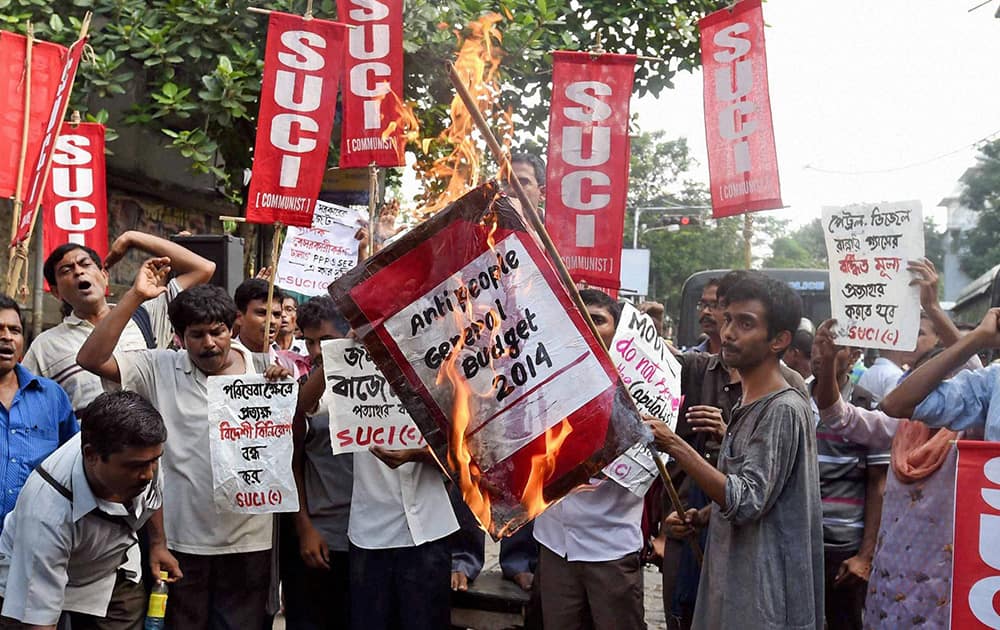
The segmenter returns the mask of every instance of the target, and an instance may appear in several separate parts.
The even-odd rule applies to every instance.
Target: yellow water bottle
[[[150,595],[148,607],[144,625],[144,630],[162,630],[165,626],[165,617],[168,594],[168,586],[167,582],[168,574],[166,571],[160,571],[158,583],[153,587]]]

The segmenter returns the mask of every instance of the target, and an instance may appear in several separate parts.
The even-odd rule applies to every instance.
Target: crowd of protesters
[[[173,242],[128,231],[114,242],[105,261],[83,245],[69,243],[54,250],[44,264],[44,277],[65,308],[62,323],[38,335],[27,350],[20,311],[12,299],[0,295],[0,481],[0,628],[141,628],[149,586],[164,571],[171,586],[166,625],[179,630],[269,628],[280,609],[288,629],[449,629],[451,593],[471,588],[484,565],[484,534],[428,449],[332,455],[321,343],[350,335],[350,327],[328,296],[300,302],[259,278],[248,279],[231,294],[209,282],[216,265]],[[1000,345],[1000,311],[990,310],[977,329],[961,334],[937,302],[937,274],[931,262],[917,260],[907,269],[920,289],[922,312],[917,348],[911,352],[884,352],[864,371],[860,350],[839,345],[832,320],[814,326],[802,318],[800,298],[786,285],[757,272],[732,272],[707,283],[697,307],[704,340],[686,351],[677,350],[684,399],[675,431],[654,417],[645,419],[656,447],[670,455],[669,471],[688,510],[677,514],[656,484],[645,501],[608,479],[595,478],[500,544],[502,574],[528,593],[526,628],[644,628],[643,563],[660,563],[667,625],[672,628],[781,628],[944,627],[948,623],[953,525],[948,505],[954,493],[956,439],[1000,438],[1000,367],[983,368],[976,353]],[[300,380],[292,466],[301,509],[282,517],[215,511],[208,432],[208,376],[245,374]],[[580,294],[599,335],[610,345],[621,306],[600,291],[583,288]],[[128,291],[108,304],[108,269],[133,249],[147,256]],[[515,160],[513,173],[537,202],[544,187],[544,167],[527,156]]]

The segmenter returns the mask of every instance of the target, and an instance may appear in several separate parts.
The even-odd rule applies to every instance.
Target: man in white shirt
[[[266,353],[270,355],[271,361],[288,369],[296,379],[309,371],[309,358],[292,351],[280,349],[275,341],[279,327],[284,320],[282,308],[285,296],[279,287],[274,287],[272,299],[268,304],[268,281],[258,278],[254,278],[243,281],[233,294],[237,310],[236,328],[239,332],[236,342],[255,353]],[[269,331],[265,331],[268,310],[272,311]]]
[[[63,611],[69,612],[74,630],[137,627],[143,619],[145,593],[136,574],[121,568],[123,554],[137,544],[136,531],[148,521],[151,535],[151,562],[157,570],[168,571],[170,582],[182,577],[176,560],[166,548],[162,528],[162,492],[158,464],[167,435],[162,418],[150,402],[133,392],[103,393],[82,412],[83,430],[50,456],[30,475],[0,537],[0,595],[3,599],[1,627],[19,627],[11,619],[32,628],[54,629]],[[113,592],[117,603],[110,606]]]
[[[131,313],[143,302],[165,292],[163,281],[169,270],[169,259],[156,258],[145,261],[132,288],[125,294],[117,307],[97,326],[77,356],[80,365],[110,381],[146,396],[160,411],[172,436],[166,447],[163,460],[166,503],[165,530],[168,548],[175,554],[188,579],[172,589],[167,620],[170,627],[187,630],[235,628],[255,630],[264,626],[271,576],[272,516],[222,513],[214,508],[209,436],[207,381],[208,376],[259,373],[267,364],[266,355],[255,355],[230,340],[231,329],[236,316],[236,306],[223,288],[205,284],[180,293],[170,304],[169,317],[185,349],[181,351],[161,350],[113,351]],[[264,374],[272,379],[290,375],[286,369],[271,365]]]
[[[540,553],[534,583],[540,590],[543,623],[546,628],[591,628],[595,630],[644,627],[643,581],[639,553],[643,545],[641,522],[643,500],[613,481],[605,479],[579,489],[545,511],[534,521],[534,537],[540,544]],[[606,347],[611,345],[621,309],[607,294],[593,289],[582,289],[580,294]]]
[[[99,322],[111,312],[106,296],[109,279],[108,270],[130,250],[139,250],[153,256],[168,256],[176,276],[162,295],[142,305],[128,322],[118,342],[119,351],[168,346],[173,334],[167,314],[167,304],[179,291],[210,281],[215,269],[215,263],[201,257],[180,245],[152,235],[136,231],[127,231],[115,240],[103,265],[96,251],[80,244],[68,243],[57,247],[44,262],[43,272],[54,296],[62,300],[67,314],[59,325],[43,332],[34,339],[21,363],[33,373],[56,381],[68,394],[74,409],[80,410],[104,391],[100,378],[79,366],[76,361],[78,351]]]

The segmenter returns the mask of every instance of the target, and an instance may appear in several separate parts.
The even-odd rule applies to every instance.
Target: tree
[[[1000,140],[995,140],[980,147],[976,165],[967,171],[960,181],[965,185],[961,197],[962,204],[978,213],[977,229],[962,232],[959,242],[959,259],[962,270],[972,278],[978,277],[1000,262],[1000,240],[996,239],[1000,231]]]
[[[827,257],[826,248],[821,220],[818,218],[798,228],[789,234],[776,236],[771,244],[772,255],[762,264],[766,268],[803,268],[810,269],[827,267]]]
[[[182,154],[194,172],[214,174],[225,186],[228,197],[234,201],[240,198],[243,171],[251,164],[267,19],[247,12],[249,1],[233,0],[0,0],[0,25],[23,31],[28,18],[36,25],[38,37],[65,44],[75,38],[85,8],[95,13],[90,42],[96,57],[82,65],[73,104],[93,118],[111,125],[138,124],[170,139],[168,145]],[[511,107],[523,135],[532,137],[542,130],[548,115],[551,51],[588,49],[600,39],[605,49],[662,57],[663,63],[642,62],[636,69],[636,93],[656,95],[669,86],[675,72],[700,65],[697,19],[723,4],[720,0],[682,0],[666,5],[660,0],[640,0],[628,3],[598,2],[584,8],[572,0],[443,0],[439,2],[408,2],[404,3],[405,98],[414,102],[424,138],[435,137],[446,124],[447,105],[454,94],[442,62],[454,55],[456,38],[464,36],[467,23],[493,11],[503,16],[502,85],[498,100],[501,108]],[[131,110],[122,119],[108,119],[107,99],[115,96],[131,99]],[[313,12],[321,18],[336,15],[333,0],[316,0]],[[268,8],[301,12],[305,3],[288,0],[275,0]],[[332,140],[331,163],[336,163],[338,137]],[[417,152],[427,162],[436,155]]]

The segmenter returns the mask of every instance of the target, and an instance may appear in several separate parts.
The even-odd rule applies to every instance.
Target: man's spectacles
[[[707,301],[699,300],[696,304],[697,310],[706,310],[704,309],[716,310],[719,305],[718,301]]]

